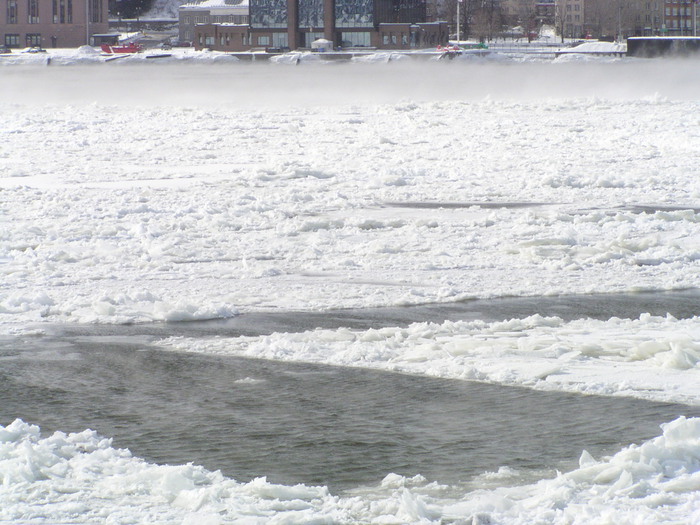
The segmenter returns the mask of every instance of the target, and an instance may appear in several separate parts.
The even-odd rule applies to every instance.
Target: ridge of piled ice
[[[178,351],[363,367],[448,378],[475,380],[547,390],[560,390],[590,394],[630,396],[652,400],[698,404],[700,396],[700,318],[678,320],[670,316],[661,317],[645,314],[636,319],[612,319],[605,321],[582,319],[566,322],[559,318],[536,316],[499,322],[468,321],[435,323],[415,323],[406,327],[391,327],[361,331],[347,329],[317,330],[294,334],[280,333],[257,337],[171,338],[159,341],[161,347]]]
[[[44,438],[37,427],[18,420],[0,429],[0,523],[136,523],[224,524],[229,523],[441,523],[454,521],[458,523],[546,524],[695,522],[700,516],[700,419],[681,418],[662,426],[662,435],[639,445],[631,445],[611,457],[596,460],[583,451],[578,469],[528,485],[476,490],[429,483],[419,475],[408,479],[391,473],[377,486],[334,496],[327,488],[301,485],[287,486],[270,483],[262,477],[244,484],[194,465],[159,466],[134,457],[126,450],[113,448],[110,441],[89,430],[78,433],[57,432]]]

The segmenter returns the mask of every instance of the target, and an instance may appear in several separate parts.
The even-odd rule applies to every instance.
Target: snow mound
[[[132,456],[128,450],[113,448],[110,440],[90,430],[67,434],[60,431],[42,438],[39,427],[17,420],[0,429],[0,522],[43,522],[49,515],[54,523],[145,523],[144,516],[158,516],[158,523],[225,523],[243,521],[250,523],[441,523],[445,522],[523,524],[655,523],[670,522],[696,523],[700,515],[700,419],[681,418],[662,426],[662,435],[642,444],[629,446],[611,457],[596,460],[583,450],[578,469],[530,485],[471,491],[428,482],[420,475],[409,478],[389,473],[378,486],[337,497],[325,487],[271,484],[263,476],[244,484],[194,465],[156,465]],[[508,476],[510,469],[501,469],[496,477]]]

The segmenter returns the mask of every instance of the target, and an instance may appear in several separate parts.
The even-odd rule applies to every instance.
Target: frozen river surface
[[[532,62],[518,60],[326,66],[167,65],[75,65],[76,58],[45,65],[3,67],[0,77],[0,309],[2,401],[0,428],[0,523],[183,523],[427,523],[570,524],[700,522],[700,419],[692,417],[700,404],[700,326],[696,304],[700,280],[700,120],[700,75],[692,62],[629,60]]]

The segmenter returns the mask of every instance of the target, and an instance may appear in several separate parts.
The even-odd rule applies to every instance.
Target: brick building
[[[698,28],[697,17],[698,13],[697,4],[690,0],[630,0],[615,2],[608,0],[586,0],[585,15],[585,26],[587,31],[595,37],[625,38],[632,36],[689,36],[694,34]]]
[[[698,8],[697,4],[691,0],[672,0],[664,2],[663,33],[671,36],[688,36],[697,34],[698,24]]]
[[[78,47],[82,45],[95,43],[94,35],[104,34],[108,32],[108,0],[0,0],[0,44],[10,48],[39,47]]]
[[[271,43],[274,47],[309,48],[314,40],[322,38],[332,42],[333,47],[375,47],[396,49],[436,45],[447,42],[447,27],[428,18],[427,0],[251,0],[251,29],[254,39],[257,32],[269,31],[273,34]]]
[[[448,23],[434,20],[428,15],[427,0],[250,0],[250,16],[249,31],[246,40],[242,27],[220,24],[196,25],[195,30],[195,47],[205,47],[217,50],[240,50],[241,45],[245,48],[288,49],[311,48],[314,41],[321,39],[329,41],[329,47],[371,47],[385,49],[406,49],[432,47],[448,43]]]

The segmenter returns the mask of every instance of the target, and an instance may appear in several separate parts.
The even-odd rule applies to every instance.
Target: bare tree
[[[532,35],[539,30],[539,22],[534,7],[527,7],[520,21],[520,24],[523,28],[527,37],[528,43],[532,42]]]
[[[642,33],[647,14],[651,15],[651,3],[645,0],[588,0],[585,13],[586,19],[585,23],[588,30],[596,37],[613,36],[618,39]]]
[[[480,0],[471,2],[472,6],[471,15],[471,20],[469,26],[469,31],[482,42],[493,39],[496,33],[500,33],[503,25],[503,15],[497,0]]]

